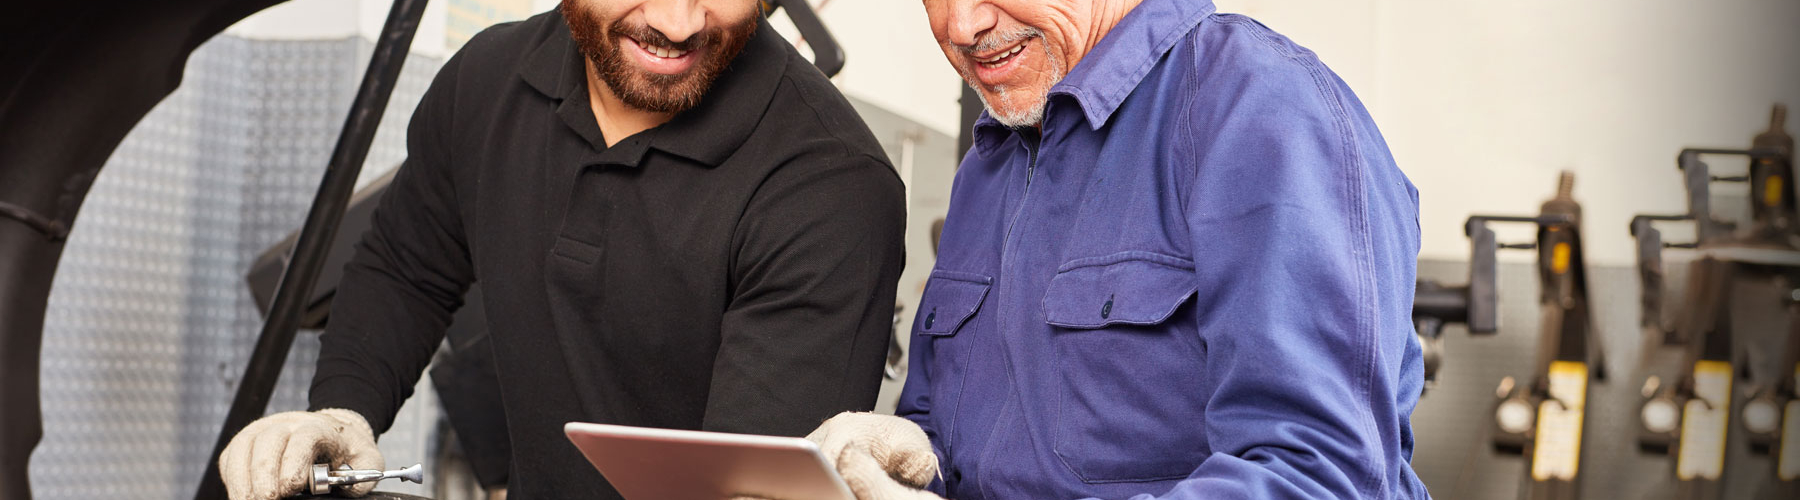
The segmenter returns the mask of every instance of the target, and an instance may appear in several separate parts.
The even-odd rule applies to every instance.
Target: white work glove
[[[868,413],[845,412],[831,418],[806,437],[819,446],[825,458],[836,467],[839,474],[859,500],[943,500],[938,496],[922,489],[939,475],[938,460],[925,433],[919,426],[901,417]]]
[[[220,473],[231,500],[270,500],[297,495],[306,491],[310,483],[313,463],[328,463],[333,470],[346,463],[354,469],[382,470],[385,465],[369,425],[361,415],[345,409],[327,409],[314,412],[285,412],[267,416],[251,423],[234,436],[220,457]],[[352,497],[363,497],[374,489],[376,482],[365,482],[338,489],[338,493]]]

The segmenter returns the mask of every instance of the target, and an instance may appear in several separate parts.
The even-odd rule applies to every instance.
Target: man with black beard
[[[765,26],[755,0],[568,0],[556,11],[484,31],[445,64],[415,112],[408,132],[409,157],[396,176],[342,277],[310,396],[311,411],[274,414],[254,422],[235,437],[220,458],[222,477],[234,499],[271,499],[299,492],[314,462],[372,470],[385,465],[373,438],[392,424],[471,283],[479,280],[514,454],[508,487],[511,498],[618,498],[617,494],[560,433],[567,421],[798,436],[832,414],[874,406],[902,259],[903,187],[870,132],[828,80]],[[344,491],[366,495],[373,482]]]

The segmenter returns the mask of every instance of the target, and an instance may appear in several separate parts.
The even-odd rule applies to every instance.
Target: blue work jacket
[[[1053,87],[1041,131],[1008,129],[984,115],[975,126],[975,144],[957,172],[938,256],[913,323],[911,369],[897,412],[924,427],[941,459],[943,481],[933,487],[953,499],[1107,499],[1428,498],[1409,463],[1413,442],[1408,420],[1423,387],[1421,350],[1410,321],[1418,246],[1417,192],[1396,165],[1372,119],[1350,89],[1309,51],[1247,17],[1218,14],[1207,0],[1143,0]]]

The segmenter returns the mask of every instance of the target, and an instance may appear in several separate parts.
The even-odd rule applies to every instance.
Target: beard
[[[646,25],[627,23],[622,18],[602,27],[602,16],[575,5],[582,3],[564,0],[559,7],[571,31],[572,37],[583,56],[592,63],[595,75],[627,106],[644,111],[663,113],[679,113],[697,105],[711,86],[743,49],[758,28],[755,14],[734,25],[708,27],[679,43],[673,42],[660,32]],[[690,52],[696,59],[691,67],[679,74],[660,74],[636,68],[624,51],[637,49],[618,42],[620,37],[627,37],[648,45]]]
[[[1023,27],[1009,32],[990,34],[977,41],[975,45],[957,48],[966,56],[959,60],[955,68],[968,86],[973,89],[989,115],[1004,126],[1017,129],[1037,126],[1042,122],[1047,106],[1048,90],[1066,76],[1066,70],[1060,58],[1051,52],[1048,44],[1042,43],[1043,32],[1035,28]],[[1037,38],[1044,57],[1051,65],[1050,78],[1041,91],[1035,92],[1029,89],[1020,89],[1007,85],[998,85],[985,89],[976,76],[966,57],[970,54],[990,51],[1030,38]],[[1001,111],[995,104],[1001,104],[1007,111]]]

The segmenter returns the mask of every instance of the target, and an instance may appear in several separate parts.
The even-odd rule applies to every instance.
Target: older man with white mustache
[[[831,419],[812,434],[862,499],[1251,498],[1428,498],[1410,463],[1413,440],[1408,422],[1423,385],[1421,352],[1409,320],[1418,244],[1417,193],[1395,164],[1376,126],[1354,94],[1311,52],[1247,17],[1221,14],[1206,0],[923,0],[933,31],[947,58],[987,105],[955,182],[939,255],[914,321],[911,370],[896,417],[851,412]]]

